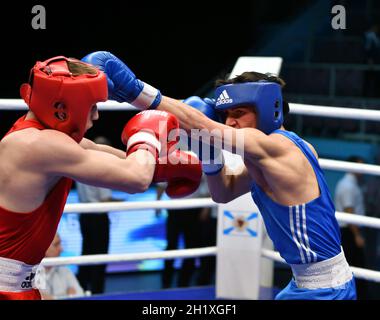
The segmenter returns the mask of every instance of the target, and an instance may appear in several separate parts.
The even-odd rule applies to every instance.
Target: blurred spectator
[[[370,64],[374,64],[379,63],[380,53],[380,38],[379,36],[380,28],[379,24],[376,23],[371,26],[364,34],[364,47],[366,55],[366,63]]]
[[[346,173],[338,182],[335,191],[335,206],[337,211],[361,215],[365,215],[364,199],[362,190],[358,184],[363,174],[355,173]],[[360,267],[366,267],[364,246],[365,248],[365,240],[360,227],[359,226],[345,223],[340,223],[341,230],[342,244],[343,249],[348,262],[351,266]],[[367,286],[364,280],[357,279],[356,282],[358,299],[367,299]],[[363,163],[364,161],[360,156],[352,156],[346,160],[350,162]]]
[[[365,61],[371,69],[365,71],[364,76],[364,85],[363,92],[364,96],[369,97],[374,97],[378,95],[379,71],[374,70],[373,71],[371,67],[375,64],[379,64],[380,58],[380,36],[379,38],[380,27],[377,23],[371,26],[364,34],[364,41]]]
[[[108,253],[109,239],[109,233],[110,223],[108,213],[86,213],[80,215],[80,226],[83,240],[82,245],[82,255],[101,254]],[[99,265],[79,266],[78,278],[83,288],[87,291],[91,291],[92,294],[104,293],[106,269],[106,264]],[[76,182],[79,201],[83,203],[92,203],[114,201],[121,201],[118,199],[114,199],[112,196],[112,190],[88,185],[82,183]],[[100,136],[94,139],[94,142],[98,144],[111,145],[107,138]]]
[[[366,214],[373,217],[380,218],[380,176],[375,175],[371,175],[367,177],[364,192],[365,197],[365,202]],[[378,270],[380,263],[380,241],[379,230],[374,228],[366,228],[365,233],[367,245],[366,246],[366,260],[367,264],[370,269]],[[370,283],[370,291],[371,295],[377,299],[380,295],[380,284],[376,283]],[[380,166],[380,153],[378,153],[375,159],[375,164]]]
[[[44,273],[45,278],[44,280],[45,288],[39,289],[43,300],[61,299],[73,296],[80,296],[84,295],[84,292],[78,281],[72,271],[68,267],[63,266],[44,267]],[[47,258],[60,256],[62,251],[61,240],[58,232],[55,236],[53,241],[50,246],[47,250],[45,256]]]
[[[375,217],[380,218],[380,176],[375,175],[371,175],[367,180],[366,184],[365,193],[365,204],[366,212],[371,216]],[[375,165],[376,165],[380,166],[380,153],[378,153],[375,158]]]

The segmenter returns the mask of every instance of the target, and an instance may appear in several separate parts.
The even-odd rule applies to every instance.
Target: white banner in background
[[[218,297],[224,298],[243,299],[258,299],[259,295],[259,287],[273,287],[273,276],[274,262],[270,260],[261,257],[261,250],[262,246],[267,249],[273,249],[273,244],[268,236],[258,209],[252,199],[250,193],[244,195],[225,205],[221,204],[218,211],[217,270],[216,289]],[[269,57],[243,56],[238,58],[229,77],[230,79],[246,71],[254,71],[264,73],[280,74],[283,60],[281,57]],[[224,151],[225,162],[227,167],[235,170],[242,166],[243,162],[241,156]]]
[[[270,57],[248,56],[242,56],[238,58],[238,59],[229,77],[230,79],[239,75],[244,72],[249,71],[253,71],[263,73],[270,73],[274,74],[279,75],[281,70],[283,60],[282,57]]]
[[[255,300],[259,298],[260,276],[260,266],[262,235],[262,222],[260,214],[249,193],[244,195],[226,204],[220,204],[218,211],[217,264],[216,295],[218,298],[243,299],[250,299]]]

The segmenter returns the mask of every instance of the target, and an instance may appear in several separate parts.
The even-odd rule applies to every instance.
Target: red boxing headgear
[[[93,106],[98,102],[107,100],[108,94],[106,75],[101,71],[95,68],[91,65],[75,59],[67,58],[63,56],[57,56],[42,62],[38,61],[32,69],[30,77],[30,83],[21,85],[20,92],[21,96],[38,119],[42,123],[49,128],[63,132],[70,136],[78,143],[82,140],[86,130],[87,120]],[[69,69],[68,64],[69,61],[88,66],[94,71],[94,74],[88,73],[78,75],[74,75]]]

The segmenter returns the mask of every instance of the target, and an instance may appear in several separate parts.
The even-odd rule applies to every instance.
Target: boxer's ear
[[[29,105],[31,96],[31,88],[30,84],[26,83],[25,83],[21,85],[20,90],[20,95],[23,99],[27,105]]]

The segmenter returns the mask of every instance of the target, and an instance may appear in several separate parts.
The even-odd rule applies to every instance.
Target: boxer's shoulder
[[[42,148],[50,148],[53,146],[58,146],[61,144],[77,144],[74,140],[65,134],[57,130],[49,129],[40,130],[35,128],[27,128],[22,130],[13,132],[5,137],[1,142],[3,146],[12,149],[20,149],[25,151]]]
[[[51,161],[57,158],[61,152],[63,152],[69,148],[78,148],[78,144],[70,137],[62,132],[50,129],[40,130],[33,128],[28,128],[23,130],[17,131],[7,136],[1,141],[0,152],[3,151],[6,157],[15,164],[20,164],[25,168],[32,167]]]

